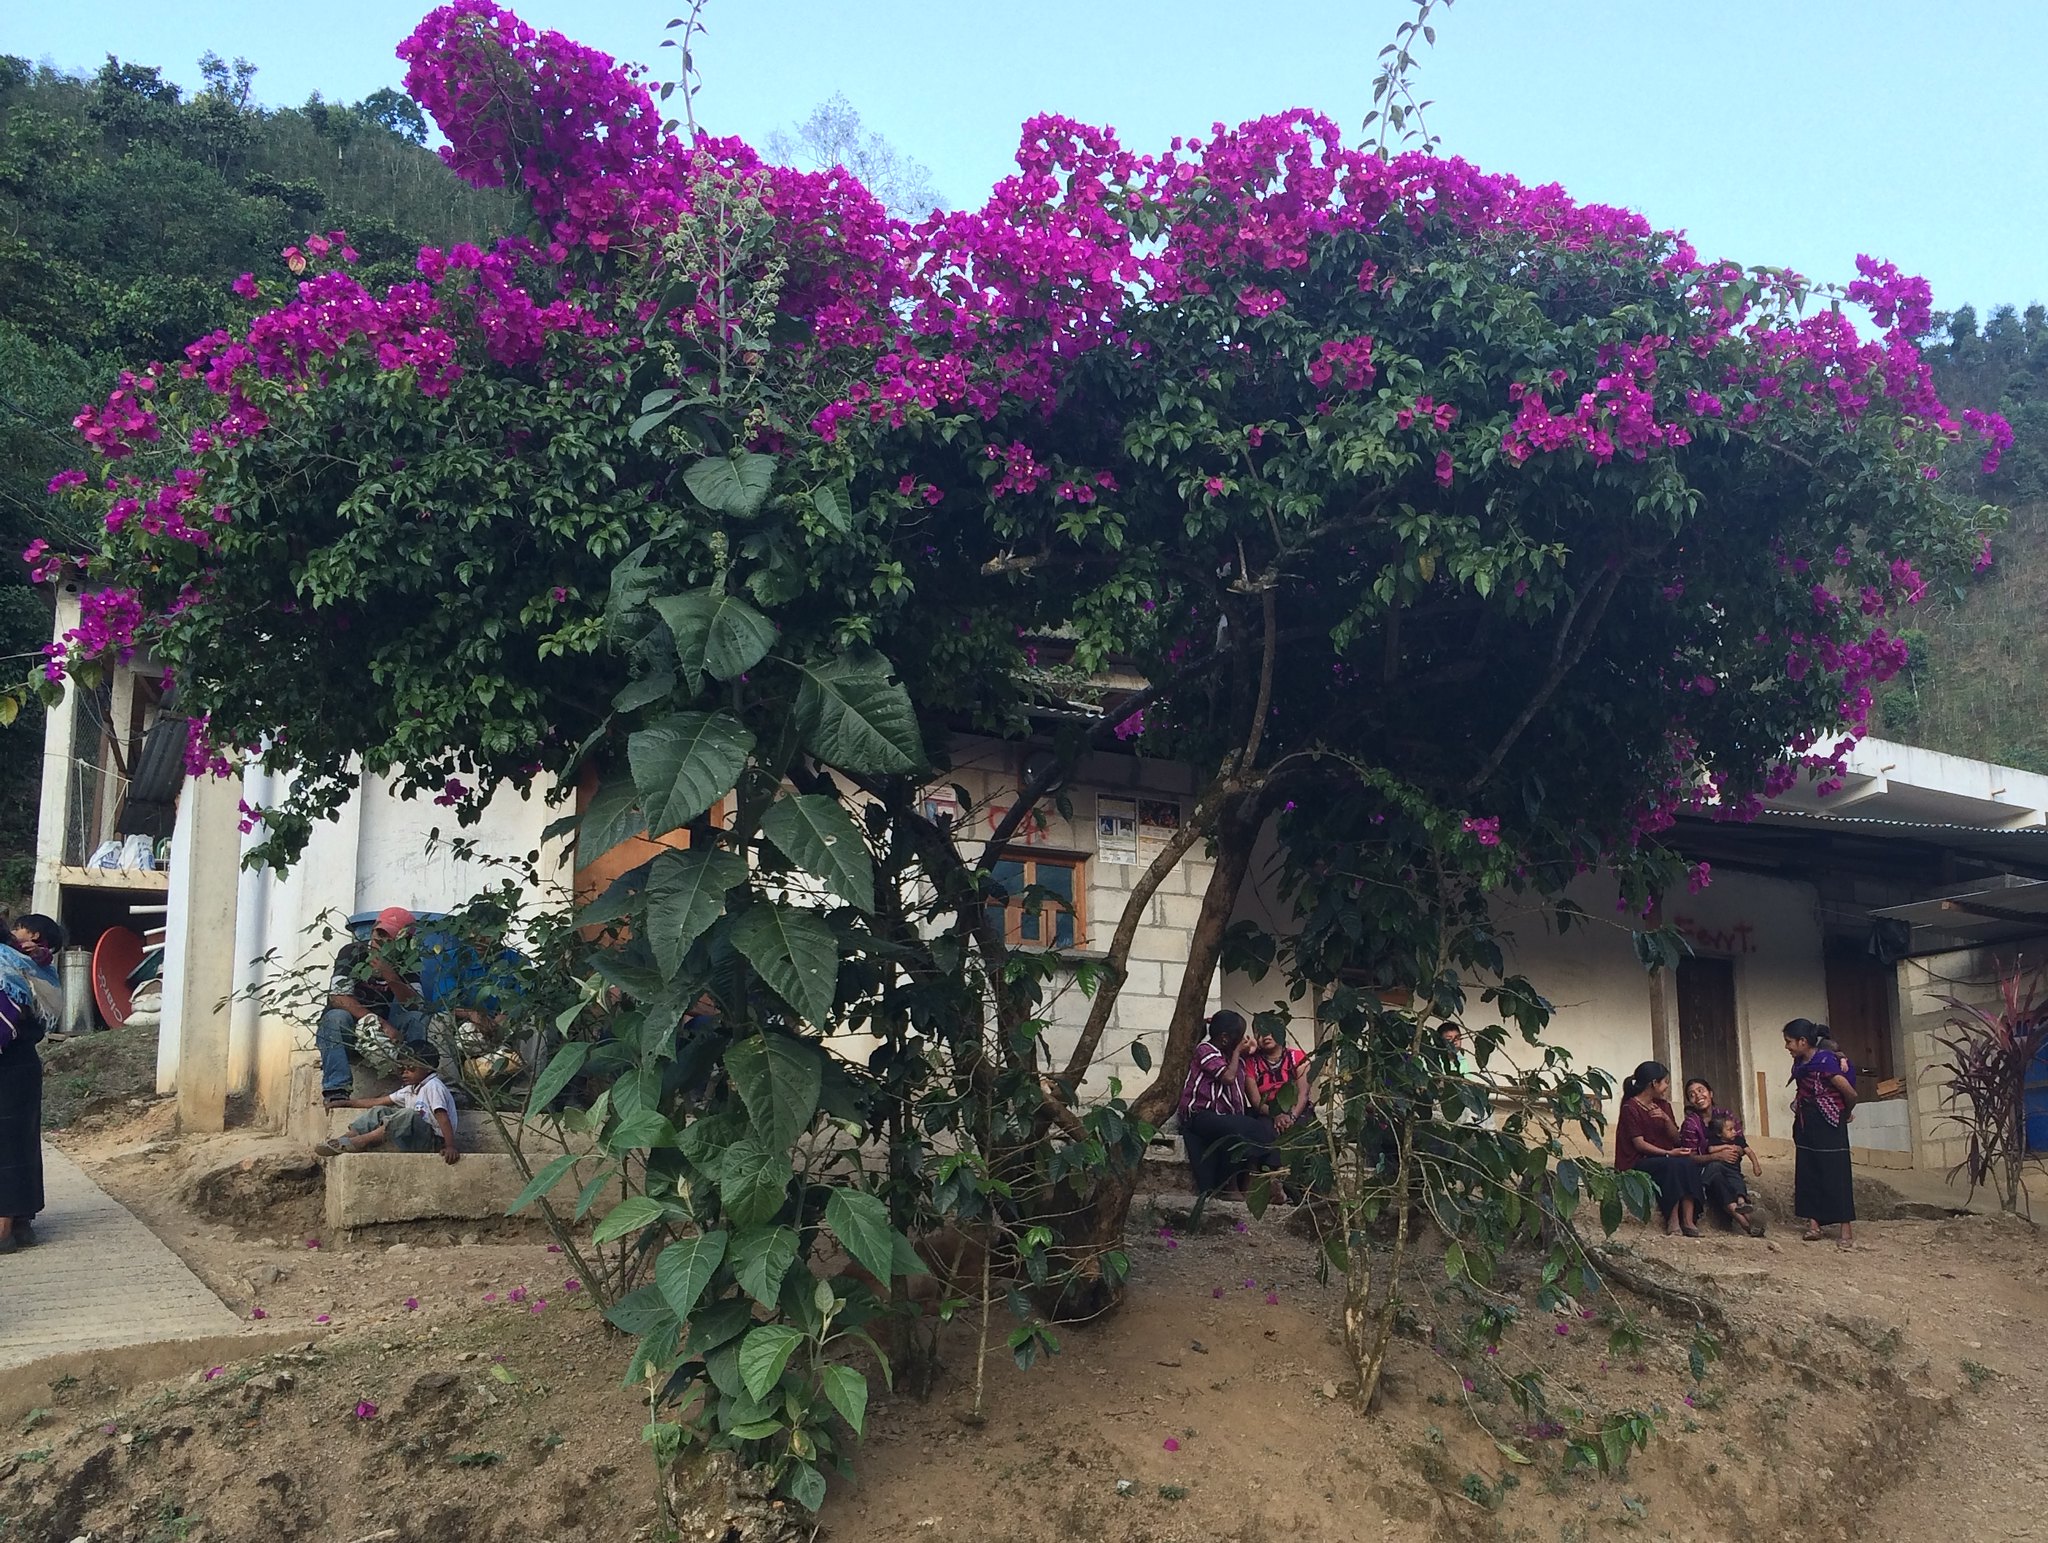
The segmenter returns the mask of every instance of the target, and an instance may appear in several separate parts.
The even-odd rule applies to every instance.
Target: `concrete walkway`
[[[35,1226],[39,1244],[0,1258],[0,1370],[65,1352],[237,1333],[244,1325],[167,1246],[96,1184],[77,1165],[46,1143],[43,1150],[47,1207]]]

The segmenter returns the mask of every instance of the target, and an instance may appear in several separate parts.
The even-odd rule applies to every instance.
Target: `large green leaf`
[[[833,1190],[827,1203],[825,1221],[848,1252],[879,1281],[885,1284],[890,1280],[895,1256],[895,1234],[885,1206],[879,1199],[864,1192],[841,1187]]]
[[[718,1180],[721,1199],[727,1216],[734,1227],[744,1230],[760,1227],[771,1222],[782,1207],[794,1169],[788,1151],[770,1150],[751,1136],[732,1143],[723,1153]]]
[[[690,492],[708,508],[716,512],[743,517],[753,516],[765,499],[773,478],[775,458],[766,454],[744,453],[737,456],[708,457],[693,464],[684,474],[684,481]]]
[[[755,1400],[764,1400],[780,1379],[792,1354],[802,1342],[803,1336],[795,1329],[783,1324],[762,1324],[751,1330],[739,1348],[738,1362],[742,1385]]]
[[[675,977],[691,945],[723,914],[725,893],[746,878],[746,863],[737,855],[719,848],[703,847],[680,852],[664,852],[654,860],[648,886],[648,940],[665,981]]]
[[[781,1284],[797,1257],[799,1236],[787,1227],[773,1227],[743,1233],[734,1238],[729,1253],[732,1270],[740,1286],[765,1307],[774,1310]]]
[[[579,865],[587,865],[623,841],[643,832],[646,821],[640,809],[641,794],[630,778],[620,776],[607,779],[598,789],[579,819],[576,837]]]
[[[864,1435],[864,1422],[869,1392],[867,1381],[863,1375],[850,1366],[835,1364],[826,1367],[822,1375],[822,1387],[827,1397],[857,1436]]]
[[[672,633],[679,664],[696,690],[706,673],[719,680],[731,680],[758,664],[775,642],[775,625],[747,602],[718,590],[706,589],[652,601]]]
[[[922,741],[910,699],[903,687],[890,679],[888,662],[870,651],[861,651],[816,665],[804,666],[795,713],[805,747],[821,760],[855,773],[879,774],[918,771],[926,764]]]
[[[528,1115],[539,1113],[563,1090],[582,1068],[589,1052],[589,1043],[582,1041],[571,1041],[561,1045],[549,1059],[533,1086],[527,1105]]]
[[[764,981],[807,1021],[822,1027],[828,1020],[834,997],[839,959],[837,944],[828,924],[814,912],[796,907],[763,901],[742,912],[732,927],[732,942]]]
[[[786,857],[810,874],[824,881],[838,897],[868,913],[874,910],[872,859],[856,826],[839,800],[826,794],[803,794],[780,798],[769,807],[761,822],[762,831]]]
[[[579,1158],[577,1153],[564,1153],[553,1160],[534,1175],[507,1209],[506,1215],[516,1214],[553,1189]]]
[[[666,1247],[656,1260],[656,1284],[665,1300],[678,1319],[687,1320],[694,1309],[725,1255],[729,1235],[724,1230],[715,1230],[695,1237],[677,1240]]]
[[[783,1480],[784,1487],[790,1498],[813,1514],[819,1512],[827,1497],[827,1482],[822,1472],[811,1462],[799,1461],[792,1465]]]
[[[822,1053],[816,1046],[783,1036],[762,1034],[742,1040],[727,1050],[723,1066],[746,1106],[754,1131],[765,1146],[788,1147],[810,1124],[818,1106],[822,1085]]]
[[[663,1220],[667,1213],[664,1203],[644,1195],[628,1197],[605,1215],[593,1230],[592,1243],[602,1244],[641,1230]]]
[[[752,734],[735,720],[721,713],[686,712],[631,734],[628,740],[628,758],[633,781],[640,794],[649,836],[659,836],[701,815],[735,785],[754,743]]]

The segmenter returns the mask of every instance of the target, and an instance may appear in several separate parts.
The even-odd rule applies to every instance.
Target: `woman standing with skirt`
[[[41,917],[23,917],[8,940],[0,941],[0,1254],[11,1253],[34,1242],[33,1221],[44,1205],[41,1133],[42,1066],[36,1047],[47,1027],[45,1004],[57,988],[50,948],[39,933],[42,927],[61,941],[54,924]]]
[[[1789,1081],[1794,1085],[1793,1132],[1795,1151],[1794,1214],[1808,1222],[1802,1241],[1821,1241],[1823,1227],[1840,1224],[1839,1247],[1853,1248],[1854,1197],[1848,1122],[1858,1094],[1838,1053],[1818,1047],[1826,1029],[1804,1018],[1787,1022],[1782,1034],[1793,1065]]]
[[[1698,1237],[1697,1218],[1703,1195],[1700,1167],[1686,1148],[1669,1099],[1670,1079],[1668,1068],[1654,1061],[1645,1061],[1623,1082],[1623,1100],[1616,1124],[1616,1172],[1640,1171],[1650,1177],[1657,1187],[1658,1208],[1665,1221],[1667,1234],[1683,1233],[1686,1237]]]

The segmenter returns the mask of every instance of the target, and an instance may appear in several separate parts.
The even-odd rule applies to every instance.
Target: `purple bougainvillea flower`
[[[315,1316],[313,1321],[318,1324],[328,1324],[331,1320],[331,1315],[324,1313]]]
[[[1247,1278],[1241,1282],[1241,1289],[1249,1290],[1256,1288],[1256,1282],[1254,1278]]]
[[[216,1366],[206,1370],[203,1375],[203,1380],[211,1382],[220,1376],[224,1371],[224,1366]]]
[[[529,1293],[523,1286],[513,1288],[506,1293],[506,1301],[516,1304],[524,1301]]]
[[[1265,1299],[1266,1305],[1278,1305],[1280,1299],[1276,1290],[1270,1290],[1266,1294]]]
[[[1224,1289],[1220,1286],[1212,1288],[1212,1297],[1219,1299],[1224,1296]]]
[[[535,1298],[531,1304],[529,1310],[534,1313],[538,1313],[544,1311],[548,1305],[545,1299]]]
[[[1497,1357],[1499,1353],[1499,1347],[1495,1345],[1489,1345],[1485,1347],[1485,1354],[1489,1356],[1493,1356]]]
[[[498,1299],[497,1293],[487,1293],[482,1297],[482,1301],[486,1304],[494,1304]]]
[[[355,1418],[366,1421],[375,1418],[378,1412],[378,1406],[374,1403],[367,1400],[359,1400],[354,1409]]]
[[[1180,1443],[1177,1438],[1168,1435],[1162,1443],[1164,1451],[1177,1452],[1180,1448]]]
[[[1689,1392],[1683,1396],[1683,1401],[1687,1407],[1696,1407],[1694,1395]]]
[[[417,1310],[419,1306],[419,1301],[417,1297],[409,1297],[405,1299],[403,1304],[406,1310],[411,1311]]]
[[[1588,1307],[1584,1307],[1579,1310],[1578,1316],[1583,1320],[1590,1321],[1595,1317],[1595,1309]]]
[[[116,1435],[118,1431],[118,1426],[114,1423],[110,1422],[105,1424],[101,1427],[103,1434],[110,1436]]]
[[[559,1254],[563,1252],[562,1246],[557,1243],[550,1243],[547,1247],[546,1251]]]
[[[250,1316],[251,1320],[262,1320],[268,1317],[267,1311],[260,1307],[255,1307],[251,1309]]]
[[[1178,1241],[1173,1238],[1169,1237],[1165,1239],[1164,1247],[1169,1250],[1174,1250],[1178,1248]]]
[[[306,1240],[305,1247],[310,1250],[316,1250],[320,1249],[322,1245],[320,1239],[316,1237]]]
[[[582,1284],[578,1278],[571,1277],[564,1282],[564,1290],[568,1292],[579,1292],[582,1288]]]
[[[1555,1332],[1560,1336],[1568,1336],[1570,1332],[1570,1328],[1568,1324],[1560,1322],[1555,1327]]]
[[[1234,1232],[1241,1234],[1248,1232],[1248,1222],[1241,1218],[1235,1221],[1234,1226]]]

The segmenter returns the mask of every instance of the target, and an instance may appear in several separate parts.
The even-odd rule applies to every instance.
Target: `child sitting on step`
[[[456,1142],[456,1112],[449,1088],[436,1071],[434,1057],[423,1048],[407,1042],[398,1052],[398,1071],[404,1085],[386,1097],[352,1098],[329,1105],[369,1110],[350,1124],[348,1135],[323,1141],[313,1149],[322,1158],[383,1148],[404,1152],[440,1152],[445,1162],[453,1165],[460,1158]]]

